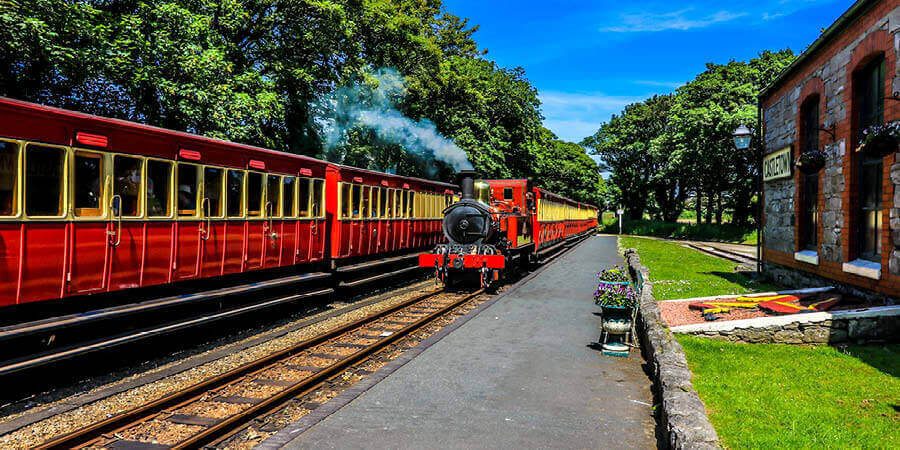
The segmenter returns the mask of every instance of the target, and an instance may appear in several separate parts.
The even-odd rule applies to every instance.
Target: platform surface
[[[636,350],[627,358],[606,357],[587,345],[598,339],[600,321],[591,297],[596,287],[596,274],[601,267],[622,262],[617,253],[615,236],[594,236],[577,246],[534,277],[461,326],[343,408],[316,424],[287,444],[288,448],[614,448],[656,448],[650,382],[641,367],[643,360]]]

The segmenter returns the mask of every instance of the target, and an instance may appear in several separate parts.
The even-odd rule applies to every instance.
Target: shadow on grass
[[[731,283],[733,283],[747,289],[757,289],[761,287],[767,287],[771,286],[767,283],[762,282],[744,273],[736,272],[727,272],[714,271],[710,272],[701,272],[704,274],[719,277]]]
[[[888,344],[886,345],[854,345],[848,346],[842,351],[858,359],[864,363],[886,374],[900,379],[900,344]],[[893,405],[896,410],[899,406]]]

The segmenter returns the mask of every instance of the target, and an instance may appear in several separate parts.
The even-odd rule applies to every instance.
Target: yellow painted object
[[[791,295],[774,295],[776,296],[758,297],[750,297],[742,296],[737,298],[737,300],[742,301],[754,302],[758,303],[773,300],[777,300],[782,299],[787,297],[791,297]]]
[[[787,302],[774,302],[777,304],[782,306],[789,307],[799,310],[801,310],[812,309],[812,308]]]
[[[713,313],[713,314],[717,313],[728,312],[731,310],[728,308],[723,307],[719,307],[717,308],[711,308],[705,309],[703,310],[703,314],[708,314]]]
[[[759,302],[704,302],[704,303],[715,306],[724,307],[750,308],[753,308],[757,306]]]

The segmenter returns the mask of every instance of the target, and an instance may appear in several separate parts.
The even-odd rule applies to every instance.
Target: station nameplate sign
[[[791,150],[791,145],[765,156],[763,160],[763,180],[766,181],[791,177],[793,161]]]

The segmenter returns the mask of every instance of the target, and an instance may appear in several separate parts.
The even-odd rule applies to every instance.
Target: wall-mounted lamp
[[[886,100],[891,100],[900,101],[900,91],[894,91],[892,96],[890,97],[886,97]]]

